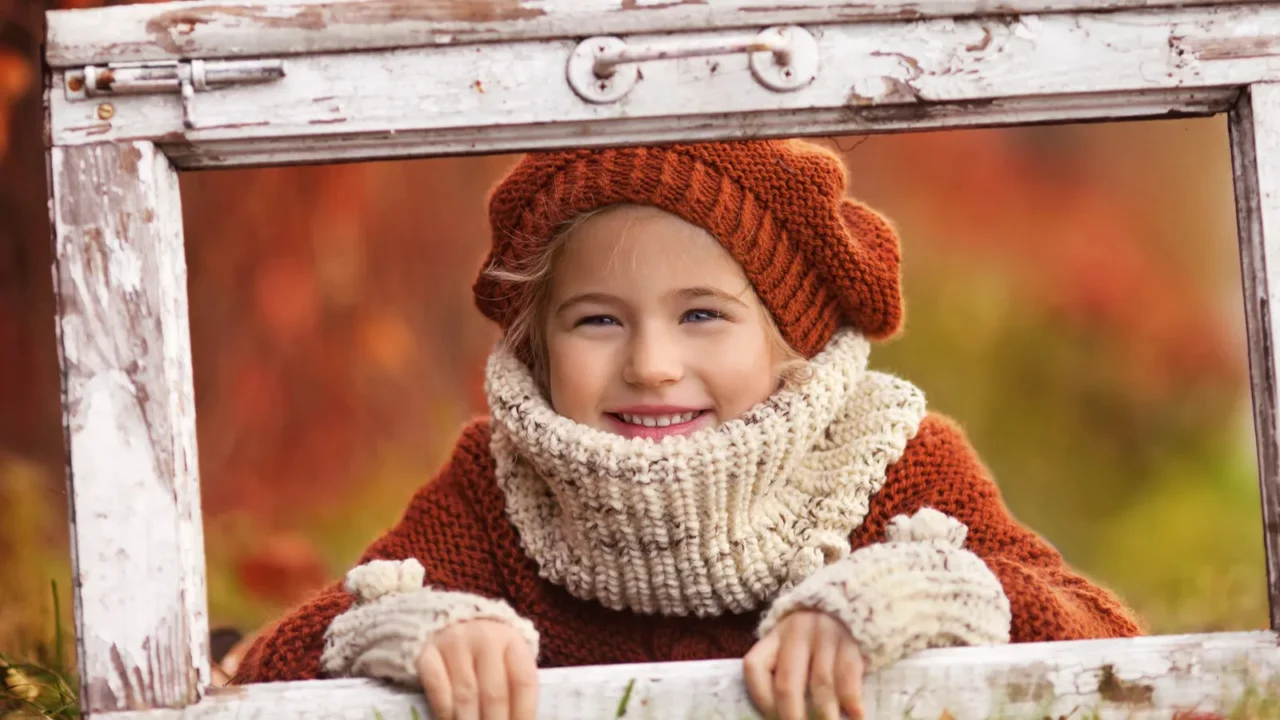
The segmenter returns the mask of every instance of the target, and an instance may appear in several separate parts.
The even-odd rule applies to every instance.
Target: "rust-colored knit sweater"
[[[426,569],[425,583],[442,590],[460,590],[506,600],[519,614],[533,621],[541,635],[541,667],[742,657],[752,646],[760,612],[707,618],[662,616],[610,610],[595,602],[579,599],[539,576],[537,565],[521,552],[519,539],[505,511],[504,498],[495,481],[488,421],[477,421],[465,429],[447,466],[417,493],[398,525],[368,548],[361,560],[418,558]],[[929,414],[899,460],[889,468],[884,487],[871,499],[870,512],[851,537],[854,550],[881,541],[890,518],[931,506],[968,526],[967,548],[980,557],[1001,581],[1012,608],[1011,641],[1022,642],[1134,636],[1141,632],[1135,620],[1114,596],[1071,571],[1052,547],[1011,518],[995,486],[957,426],[943,416]],[[246,655],[235,682],[246,683],[319,678],[325,631],[331,621],[351,605],[351,597],[336,583],[265,631]]]

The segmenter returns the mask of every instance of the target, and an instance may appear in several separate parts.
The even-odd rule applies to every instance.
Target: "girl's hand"
[[[744,672],[747,689],[758,710],[767,717],[785,720],[805,720],[806,689],[817,717],[827,720],[838,720],[841,710],[851,719],[862,718],[861,693],[865,663],[859,646],[842,623],[828,613],[816,611],[797,611],[788,615],[751,649],[744,658]]]
[[[434,719],[441,720],[534,720],[537,712],[537,666],[530,647],[516,630],[503,622],[478,619],[458,623],[438,633],[424,646],[417,659],[417,670]]]

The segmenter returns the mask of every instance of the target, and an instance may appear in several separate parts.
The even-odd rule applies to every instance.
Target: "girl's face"
[[[687,433],[737,417],[772,394],[779,386],[779,353],[762,306],[738,263],[706,231],[669,213],[648,206],[621,206],[591,217],[573,231],[554,267],[545,322],[551,404],[558,413],[584,425],[630,437],[658,438]]]

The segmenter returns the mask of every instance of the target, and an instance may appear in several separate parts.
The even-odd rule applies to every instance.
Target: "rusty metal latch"
[[[181,94],[184,126],[189,129],[195,128],[194,96],[197,91],[206,91],[240,85],[272,82],[285,77],[284,59],[242,60],[195,60],[124,63],[85,66],[82,70],[68,72],[65,81],[66,97],[71,100],[123,94],[177,93]]]

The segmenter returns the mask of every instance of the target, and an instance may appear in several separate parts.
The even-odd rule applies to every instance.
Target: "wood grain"
[[[152,143],[124,143],[50,150],[55,289],[67,451],[77,634],[83,708],[90,712],[181,706],[197,701],[209,680],[203,545],[199,497],[182,218],[176,170]]]
[[[822,62],[816,80],[805,89],[782,93],[767,89],[754,79],[745,54],[643,63],[643,80],[618,103],[599,105],[579,99],[565,79],[566,62],[577,42],[567,39],[296,57],[286,61],[286,77],[274,83],[195,93],[196,129],[185,129],[177,93],[77,100],[51,92],[51,137],[58,146],[139,139],[158,142],[179,159],[197,155],[216,156],[202,165],[269,164],[292,161],[261,152],[237,162],[226,148],[255,144],[332,149],[336,161],[351,144],[397,146],[395,155],[415,154],[402,139],[421,138],[420,155],[438,154],[435,142],[472,152],[644,141],[653,136],[638,129],[648,126],[678,138],[683,133],[731,137],[765,133],[802,134],[1088,119],[1119,119],[1200,109],[1198,102],[1185,109],[1168,99],[1216,94],[1225,99],[1246,84],[1280,80],[1280,57],[1262,46],[1248,57],[1224,56],[1220,45],[1280,36],[1280,4],[1161,12],[1139,11],[825,26],[816,32]],[[692,31],[680,37],[704,39],[727,34]],[[53,88],[61,88],[66,76],[61,70],[53,75]],[[99,107],[105,100],[113,110],[104,120]]]
[[[817,0],[541,0],[293,0],[256,2],[173,2],[48,13],[47,60],[54,67],[126,61],[242,57],[396,49],[410,47],[537,40],[561,37],[676,32],[697,28],[707,31],[787,24],[859,23],[1100,10],[1096,0]],[[1107,0],[1103,11],[1240,4],[1241,0]]]
[[[1262,84],[1249,87],[1232,111],[1229,126],[1234,176],[1247,334],[1249,341],[1249,360],[1262,513],[1272,630],[1280,629],[1280,427],[1280,390],[1277,385],[1280,370],[1277,343],[1280,338],[1280,235],[1280,84]]]
[[[926,651],[866,677],[864,688],[865,718],[1158,718],[1166,720],[1185,710],[1189,717],[1225,717],[1249,693],[1274,692],[1280,661],[1273,632],[1258,632],[1103,641],[1068,642]],[[759,718],[745,692],[740,660],[707,661],[540,670],[539,718],[564,720],[639,719],[687,720]],[[210,720],[223,718],[324,719],[380,718],[402,720],[431,717],[421,692],[397,689],[368,680],[330,680],[248,686],[213,692],[204,701],[181,712],[122,714],[116,720]]]

